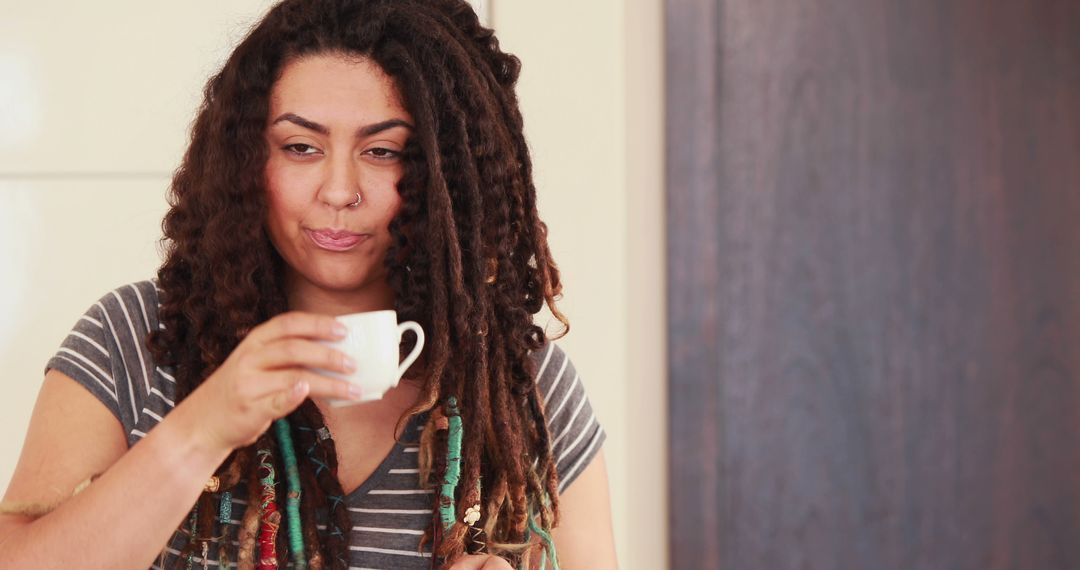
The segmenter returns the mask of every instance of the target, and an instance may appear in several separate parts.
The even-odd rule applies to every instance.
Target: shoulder
[[[146,280],[122,285],[107,292],[89,307],[76,325],[75,330],[87,328],[87,333],[96,333],[115,346],[125,347],[132,344],[144,347],[147,335],[161,326],[158,319],[159,305],[158,289],[154,280]]]
[[[587,396],[583,381],[566,352],[553,342],[549,341],[539,349],[531,353],[530,357],[535,365],[535,382],[540,396],[553,457],[558,471],[560,492],[565,490],[597,454],[605,438],[605,434]]]
[[[103,359],[111,359],[123,355],[118,350],[130,344],[142,345],[148,333],[158,327],[158,292],[154,281],[148,280],[123,285],[105,293],[84,312],[75,323],[64,342],[59,356],[76,357],[85,364],[108,368],[108,361]]]
[[[107,292],[89,309],[88,314],[95,313],[104,319],[103,325],[118,333],[126,333],[132,336],[142,336],[158,327],[159,292],[155,280],[145,280],[122,285]]]
[[[83,386],[106,405],[122,424],[131,444],[174,405],[172,375],[157,367],[146,343],[150,332],[158,328],[158,290],[153,279],[123,285],[107,292],[94,302],[78,320],[46,366],[46,371],[53,369],[60,371]]]
[[[561,347],[548,339],[538,350],[530,352],[529,357],[532,362],[535,375],[534,379],[535,383],[539,388],[546,404],[555,393],[564,393],[569,387],[569,383],[564,383],[565,376],[576,377],[577,373],[569,357]]]

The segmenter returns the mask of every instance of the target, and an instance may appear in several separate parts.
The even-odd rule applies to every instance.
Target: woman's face
[[[387,289],[383,260],[391,241],[388,226],[401,205],[397,185],[403,173],[402,152],[411,133],[412,118],[404,108],[392,81],[377,64],[367,59],[347,59],[338,55],[315,55],[288,62],[272,90],[266,137],[270,151],[265,171],[269,208],[267,227],[272,242],[289,266],[289,287],[333,293],[377,293]]]

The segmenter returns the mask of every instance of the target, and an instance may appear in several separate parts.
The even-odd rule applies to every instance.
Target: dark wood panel
[[[897,2],[882,0],[667,0],[669,340],[671,367],[671,543],[673,568],[854,568],[1040,569],[1080,568],[1080,236],[1080,3],[1074,1],[952,0]]]
[[[669,483],[672,488],[669,516],[673,568],[696,568],[699,560],[718,560],[725,547],[721,541],[724,493],[718,471],[721,463],[723,434],[718,422],[721,413],[720,384],[714,380],[720,364],[716,348],[722,341],[719,298],[712,294],[720,285],[720,260],[721,230],[715,223],[721,196],[715,191],[720,161],[718,145],[718,112],[717,5],[698,1],[668,7],[667,29],[682,34],[678,39],[669,38],[665,63],[668,76],[666,125],[667,137],[666,184],[672,189],[667,196],[668,223],[667,240],[669,300],[668,306],[670,379],[669,398],[671,414]],[[683,420],[674,419],[675,414],[683,414]]]

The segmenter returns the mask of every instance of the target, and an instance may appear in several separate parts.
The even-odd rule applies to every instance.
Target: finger
[[[280,418],[290,413],[298,407],[304,400],[309,392],[310,387],[307,382],[301,381],[295,383],[287,389],[279,391],[269,398],[271,411],[274,418]]]
[[[450,570],[479,570],[483,563],[482,559],[478,560],[479,556],[475,555],[465,555],[458,558],[450,568]]]
[[[450,570],[512,570],[512,566],[503,559],[497,556],[489,555],[465,555],[458,558],[453,565]]]
[[[308,397],[318,399],[327,399],[358,400],[362,397],[361,387],[346,381],[329,377],[315,373],[307,372],[315,377],[305,381],[310,383],[311,389]]]
[[[251,386],[244,397],[254,402],[270,397],[275,397],[280,393],[285,392],[302,382],[308,386],[308,394],[313,398],[344,399],[358,399],[360,395],[359,389],[354,385],[348,382],[316,373],[312,371],[300,368],[269,372],[259,378],[255,386]]]
[[[247,338],[259,343],[264,344],[283,338],[295,337],[314,339],[337,340],[343,338],[347,332],[346,328],[332,316],[296,311],[281,314],[256,327],[248,334]]]
[[[312,367],[346,374],[350,373],[356,369],[356,363],[344,353],[338,350],[307,339],[290,338],[282,340],[278,340],[264,345],[253,355],[255,366],[261,369],[268,370],[300,366]]]
[[[504,559],[500,557],[491,555],[487,557],[481,567],[481,570],[513,570],[513,567]]]

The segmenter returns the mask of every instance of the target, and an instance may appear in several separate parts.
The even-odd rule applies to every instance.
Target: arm
[[[560,497],[561,522],[552,532],[561,568],[569,570],[585,569],[594,570],[614,569],[618,568],[612,529],[610,495],[605,461],[602,449]]]
[[[308,339],[336,339],[343,335],[334,319],[328,316],[292,313],[276,317],[252,330],[223,364],[128,451],[122,426],[106,407],[75,380],[54,369],[47,374],[35,407],[22,453],[4,500],[13,503],[60,504],[56,509],[36,519],[14,515],[0,515],[0,568],[148,568],[197,500],[208,479],[234,448],[248,445],[269,427],[271,421],[293,411],[307,397],[350,399],[349,383],[310,372],[310,368],[347,372],[344,354]],[[71,498],[72,489],[91,474],[105,472],[84,491]]]
[[[560,567],[567,570],[585,569],[598,570],[617,569],[617,563],[612,531],[611,511],[605,462],[601,451],[560,498],[561,523],[552,533],[556,546]],[[469,555],[462,557],[452,566],[452,570],[512,570],[511,565],[496,555]],[[531,567],[540,568],[538,557]]]
[[[556,344],[550,343],[547,349],[532,353],[540,375],[536,385],[545,398],[545,419],[554,438],[553,456],[558,457],[557,466],[560,477],[567,476],[569,483],[560,495],[560,524],[552,532],[560,567],[567,570],[590,569],[604,570],[617,568],[612,529],[610,498],[607,475],[601,444],[605,437],[594,416],[575,368],[566,355]],[[474,555],[463,557],[452,566],[453,570],[486,570],[511,569],[510,565],[496,556]],[[533,569],[539,568],[540,557],[536,556],[532,565]],[[583,462],[584,470],[578,473],[577,469]]]
[[[54,511],[34,521],[19,515],[0,515],[0,568],[121,568],[148,568],[201,493],[203,485],[230,451],[209,445],[189,435],[197,432],[192,423],[189,406],[180,405],[129,452],[120,422],[98,400],[68,376],[54,370],[47,374],[32,415],[28,433],[17,467],[4,498],[5,502],[62,503]],[[104,474],[83,492],[68,499],[76,485],[96,472]],[[60,545],[64,548],[51,548],[44,545]]]

